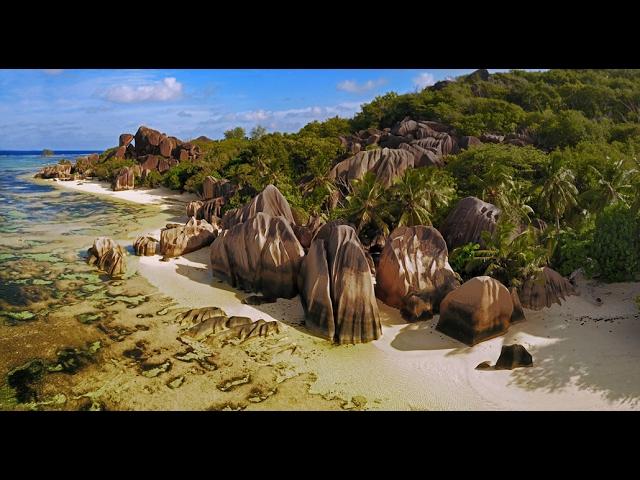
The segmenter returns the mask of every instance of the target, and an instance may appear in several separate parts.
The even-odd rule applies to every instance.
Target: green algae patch
[[[102,289],[105,287],[101,285],[88,284],[82,286],[81,289],[84,292],[92,293]]]
[[[14,254],[4,253],[0,253],[0,262],[15,259],[19,257]]]
[[[20,403],[32,403],[37,401],[37,393],[35,389],[35,385],[43,376],[46,372],[46,363],[39,359],[35,359],[30,361],[23,365],[14,369],[7,374],[7,384],[14,392],[16,400]]]
[[[80,322],[84,324],[90,324],[102,319],[103,318],[103,314],[98,312],[99,313],[87,312],[89,313],[84,313],[76,315],[76,319]]]
[[[84,280],[88,283],[100,283],[101,281],[99,274],[87,273],[64,273],[57,278],[60,280]]]
[[[36,279],[32,279],[34,280],[30,283],[33,285],[49,285],[53,283],[53,281],[52,280]]]
[[[37,317],[37,315],[29,311],[12,312],[8,311],[0,311],[0,316],[4,317],[8,320],[10,324],[14,324],[18,321],[28,321],[32,320]]]
[[[31,253],[29,254],[25,254],[21,255],[25,258],[28,258],[39,262],[43,262],[58,263],[63,262],[63,259],[58,256],[54,254],[48,253]]]
[[[57,352],[57,360],[53,364],[48,366],[47,369],[50,372],[63,372],[71,374],[74,374],[89,363],[92,359],[92,357],[101,347],[101,341],[97,341],[87,345],[86,349],[80,349],[68,347]]]
[[[148,378],[152,378],[156,377],[162,373],[164,373],[170,370],[172,365],[171,361],[167,360],[161,364],[143,363],[141,366],[142,371],[142,375]]]
[[[178,377],[173,379],[167,382],[167,386],[172,389],[176,389],[180,387],[184,382],[186,378],[184,377],[186,376],[180,376]]]

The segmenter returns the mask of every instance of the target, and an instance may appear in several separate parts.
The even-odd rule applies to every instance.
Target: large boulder
[[[92,246],[88,250],[88,255],[87,262],[92,265],[96,265],[99,269],[103,271],[113,278],[117,278],[123,276],[126,272],[126,267],[125,252],[123,248],[113,240],[107,237],[98,237]]]
[[[447,243],[449,250],[459,247],[468,243],[477,243],[483,246],[482,235],[482,231],[494,232],[501,212],[499,208],[489,203],[483,201],[475,197],[466,197],[458,202],[454,209],[450,212],[441,226],[440,231]]]
[[[112,188],[114,191],[127,190],[134,189],[135,183],[135,171],[133,167],[122,167],[117,173],[112,182]]]
[[[310,248],[301,265],[298,281],[302,305],[305,311],[307,327],[330,340],[341,344],[348,343],[352,344],[373,341],[381,336],[380,318],[375,296],[371,271],[362,246],[354,229],[346,225],[331,225],[325,230],[329,234],[324,238],[318,235],[313,241]]]
[[[388,305],[403,310],[403,314],[410,319],[415,319],[415,311],[411,308],[402,308],[414,304],[415,300],[408,298],[417,293],[424,304],[420,317],[428,317],[438,311],[440,303],[445,296],[460,285],[456,275],[449,264],[447,246],[439,232],[433,227],[420,226],[408,227],[403,226],[395,229],[389,237],[382,251],[376,271],[376,296]]]
[[[222,197],[227,200],[235,193],[236,187],[229,180],[223,179],[216,179],[211,176],[207,176],[203,182],[203,199],[206,200]]]
[[[570,281],[551,268],[545,266],[534,276],[525,281],[520,290],[519,294],[523,307],[534,310],[540,310],[545,307],[549,307],[554,303],[560,304],[568,296],[578,294]]]
[[[468,345],[472,345],[490,338],[504,334],[512,322],[514,307],[512,297],[508,289],[496,279],[486,276],[473,278],[447,294],[440,304],[440,317],[436,329]]]
[[[141,125],[135,135],[135,147],[136,155],[140,156],[148,154],[159,154],[159,146],[163,136],[161,132]]]
[[[158,167],[161,157],[157,155],[148,154],[150,155],[145,155],[138,158],[139,164],[143,170],[150,171],[158,171]]]
[[[261,193],[257,195],[248,203],[241,208],[227,211],[222,220],[222,225],[224,229],[228,229],[236,225],[245,221],[260,212],[264,212],[273,217],[280,216],[284,217],[289,223],[296,224],[290,205],[285,198],[274,185],[268,185]]]
[[[383,148],[361,152],[340,162],[332,168],[329,174],[330,178],[344,184],[350,183],[356,179],[361,179],[368,172],[374,172],[379,183],[388,188],[397,178],[403,175],[407,168],[413,168],[415,164],[415,153],[402,149]]]
[[[478,138],[474,136],[462,136],[459,141],[458,144],[461,149],[466,149],[470,147],[475,146],[482,145],[482,141]]]
[[[213,226],[205,220],[198,220],[193,216],[184,226],[172,224],[161,230],[160,243],[160,254],[166,257],[175,257],[192,252],[209,245],[215,240],[217,233]]]
[[[225,280],[234,287],[249,291],[259,292],[270,298],[293,298],[297,293],[297,276],[304,251],[296,237],[288,220],[282,217],[272,216],[263,212],[259,212],[242,223],[237,224],[216,239],[211,248],[211,265],[213,275]]]

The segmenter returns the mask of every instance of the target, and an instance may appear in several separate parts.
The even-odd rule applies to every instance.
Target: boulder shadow
[[[390,345],[394,348],[401,351],[440,350],[462,350],[466,351],[469,347],[462,343],[436,330],[437,320],[435,317],[429,320],[409,323],[398,332]]]

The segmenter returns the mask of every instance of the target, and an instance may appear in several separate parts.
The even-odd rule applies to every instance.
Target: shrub
[[[629,208],[621,204],[616,204],[604,210],[602,214],[597,218],[592,247],[593,258],[597,261],[600,276],[603,280],[613,282],[634,280],[640,269],[639,234],[636,214]]]
[[[198,166],[191,162],[182,162],[169,169],[164,175],[162,182],[168,188],[175,190],[183,191],[185,186],[185,182],[200,169]]]
[[[99,179],[103,180],[110,181],[114,179],[116,174],[121,168],[135,165],[135,161],[128,159],[124,159],[116,157],[113,157],[96,165],[95,168],[95,174]]]

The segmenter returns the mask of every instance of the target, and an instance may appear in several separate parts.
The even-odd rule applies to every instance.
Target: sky
[[[241,125],[248,133],[256,124],[266,127],[267,131],[295,132],[309,122],[336,116],[349,118],[359,111],[362,104],[390,91],[405,93],[419,90],[437,81],[470,73],[476,69],[438,70],[434,69],[378,70],[357,69],[311,70],[115,70],[96,70],[31,69],[27,70],[0,70],[0,150],[39,150],[45,148],[56,150],[102,150],[117,145],[120,133],[135,133],[139,126],[144,125],[185,140],[203,135],[215,139],[222,138],[225,130]]]

